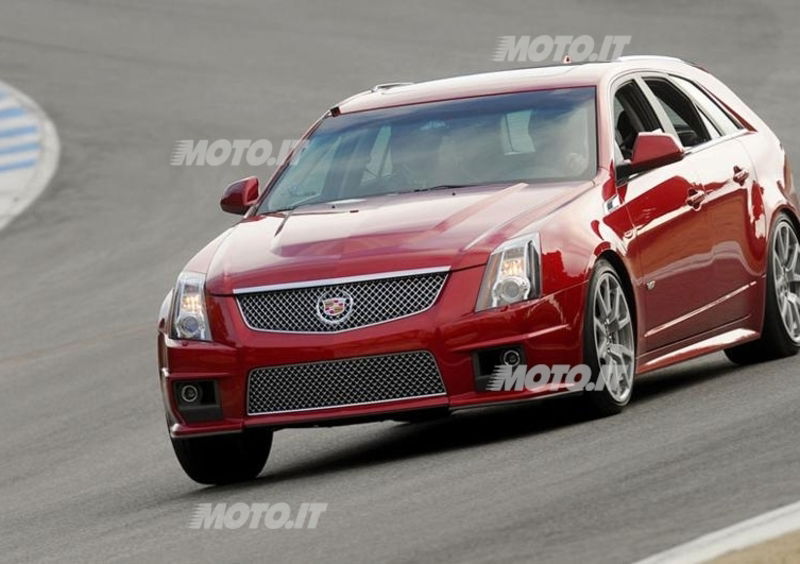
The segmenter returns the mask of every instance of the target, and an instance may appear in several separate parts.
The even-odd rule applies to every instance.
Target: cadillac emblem
[[[349,293],[343,290],[332,289],[324,292],[317,299],[316,313],[318,318],[324,323],[330,325],[337,325],[345,322],[351,315],[353,308],[353,298]]]

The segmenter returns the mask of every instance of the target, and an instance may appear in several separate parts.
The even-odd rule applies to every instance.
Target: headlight
[[[494,250],[487,264],[481,288],[475,308],[476,311],[507,305],[540,296],[540,240],[538,234],[515,238],[502,244]]]
[[[178,277],[172,309],[172,337],[178,339],[210,341],[211,335],[206,312],[204,292],[205,288],[205,275],[192,272],[184,272]]]

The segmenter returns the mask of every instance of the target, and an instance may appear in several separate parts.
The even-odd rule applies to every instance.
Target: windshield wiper
[[[411,190],[404,190],[362,195],[357,196],[360,199],[371,197],[393,195],[397,194],[422,192],[478,186],[478,184],[443,184],[430,187],[418,188]],[[274,210],[269,210],[267,213],[293,212],[299,208],[306,205],[336,202],[337,200],[326,201],[324,200],[319,200],[320,195],[312,195],[288,207]]]
[[[452,189],[468,187],[476,186],[476,184],[441,184],[443,185],[431,186],[433,187],[416,188],[411,192],[422,192],[439,190],[446,189]]]
[[[321,202],[314,202],[319,198],[319,194],[315,194],[300,200],[292,205],[285,208],[273,210],[269,210],[268,213],[291,212],[302,206]]]

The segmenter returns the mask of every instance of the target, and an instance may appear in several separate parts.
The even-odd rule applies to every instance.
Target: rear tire
[[[257,477],[263,468],[271,450],[273,433],[270,429],[257,428],[246,430],[240,433],[191,438],[171,438],[175,453],[182,468],[191,479],[199,483],[218,485],[251,480]]]
[[[606,416],[620,413],[629,402],[632,394],[636,347],[634,325],[629,302],[618,274],[610,263],[602,259],[596,265],[589,287],[584,323],[584,361],[591,370],[591,387],[584,392],[585,403],[593,416]]]
[[[775,224],[771,238],[767,269],[765,312],[764,324],[761,337],[757,340],[725,350],[726,356],[734,363],[744,365],[796,355],[800,348],[800,246],[796,229],[788,217],[782,215]]]

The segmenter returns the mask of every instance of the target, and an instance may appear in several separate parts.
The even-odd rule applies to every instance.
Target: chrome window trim
[[[689,155],[697,153],[725,142],[745,136],[753,132],[744,129],[740,129],[733,133],[713,139],[697,145],[684,149],[684,154]]]
[[[648,78],[660,78],[668,80],[672,77],[680,78],[694,84],[708,95],[726,114],[730,115],[729,111],[723,107],[716,96],[704,87],[692,80],[675,72],[641,68],[626,71],[615,76],[609,83],[606,93],[608,97],[607,102],[611,104],[611,116],[613,116],[613,104],[616,91],[628,82],[644,81]],[[688,148],[679,142],[684,151],[684,158],[722,143],[754,133],[742,125],[736,132],[730,133]],[[610,130],[611,152],[614,165],[619,165],[613,155],[613,147],[616,142],[614,135],[615,125],[612,117]],[[639,85],[648,103],[661,121],[659,112],[664,110],[654,106],[648,94],[649,90],[645,90]],[[694,99],[681,88],[679,84],[669,81],[678,89],[688,97],[696,107]],[[651,171],[647,170],[631,175],[627,180],[635,179]],[[613,204],[613,198],[604,205]],[[732,116],[735,122],[739,124],[739,120]],[[612,211],[605,207],[606,213]],[[620,179],[614,178],[617,183]],[[672,125],[668,121],[667,125]]]
[[[681,80],[691,84],[707,97],[708,97],[712,104],[716,105],[721,112],[726,115],[731,122],[740,130],[745,130],[747,129],[736,116],[732,115],[731,111],[722,103],[722,101],[707,88],[696,81],[680,75],[676,73],[668,73],[668,77]],[[701,109],[693,94],[689,92],[678,82],[673,81],[674,85],[678,88],[693,101],[700,111]],[[709,116],[706,117],[719,128],[719,124]]]
[[[654,71],[652,72],[642,72],[639,77],[644,83],[649,78],[660,78],[665,80],[690,100],[698,114],[705,114],[692,95],[684,90],[680,84],[670,79],[677,78],[685,81],[694,85],[708,96],[738,127],[737,131],[713,138],[693,146],[687,147],[680,143],[684,150],[684,155],[690,155],[709,147],[752,133],[752,131],[744,127],[718,100],[709,90],[695,81],[674,72]],[[713,119],[706,115],[706,117],[715,127],[719,127]]]

